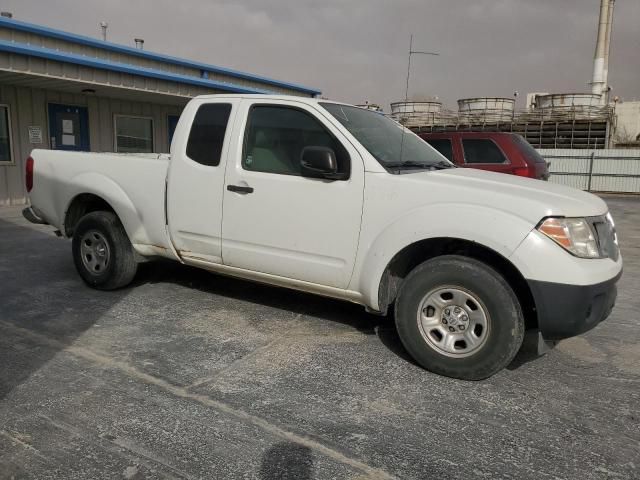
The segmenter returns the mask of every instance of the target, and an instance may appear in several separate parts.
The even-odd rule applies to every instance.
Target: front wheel
[[[91,287],[102,290],[111,290],[123,287],[132,282],[137,270],[137,264],[131,243],[120,221],[114,213],[105,211],[95,211],[82,217],[75,228],[72,241],[72,250],[75,266],[82,279]]]
[[[480,380],[495,374],[511,362],[522,344],[524,333],[524,319],[518,299],[503,277],[488,265],[475,259],[454,255],[448,255],[431,259],[416,267],[404,280],[396,302],[396,324],[401,341],[413,358],[423,367],[435,373],[451,377],[469,380]]]

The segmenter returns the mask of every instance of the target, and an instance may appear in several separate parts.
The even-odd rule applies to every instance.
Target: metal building
[[[25,203],[24,176],[24,161],[33,148],[122,152],[168,152],[171,137],[181,110],[191,97],[202,94],[221,93],[277,93],[312,97],[321,94],[316,89],[206,64],[150,52],[142,49],[142,42],[137,42],[138,49],[19,21],[2,16],[0,20],[0,205]]]

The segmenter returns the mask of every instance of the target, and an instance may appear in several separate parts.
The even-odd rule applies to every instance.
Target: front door
[[[362,159],[357,151],[320,111],[313,107],[290,100],[273,100],[262,102],[245,101],[239,111],[237,123],[244,140],[229,154],[224,194],[223,233],[222,253],[225,265],[338,288],[346,288],[352,274],[359,236],[364,190],[364,171]],[[329,147],[335,152],[340,172],[347,173],[342,181],[301,177],[300,158],[303,148],[312,146]]]
[[[78,151],[90,151],[89,135],[88,112],[86,107],[55,104],[48,104],[50,144],[52,149]]]
[[[231,127],[239,99],[225,99],[218,101],[191,101],[182,114],[183,121],[178,123],[171,149],[171,159],[168,176],[167,197],[167,215],[171,239],[176,250],[185,261],[196,260],[222,264],[221,250],[222,207],[225,167]]]

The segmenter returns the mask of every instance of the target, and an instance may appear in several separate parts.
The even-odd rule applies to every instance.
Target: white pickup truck
[[[217,95],[194,98],[185,108],[174,135],[170,155],[130,155],[34,150],[28,160],[26,181],[31,205],[23,214],[33,222],[50,224],[72,240],[73,260],[82,279],[96,289],[124,288],[134,277],[139,261],[163,257],[224,274],[350,301],[383,315],[392,307],[400,338],[410,354],[423,368],[448,376],[466,379],[484,379],[508,365],[520,348],[525,330],[534,330],[544,341],[554,341],[587,331],[606,318],[613,307],[622,266],[614,225],[605,203],[596,196],[554,184],[502,174],[457,168],[421,139],[378,113],[330,101],[279,96]]]

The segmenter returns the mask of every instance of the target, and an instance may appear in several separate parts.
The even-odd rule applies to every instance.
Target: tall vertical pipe
[[[609,0],[608,14],[606,39],[605,50],[603,80],[604,84],[603,86],[604,90],[602,99],[602,103],[608,104],[609,90],[608,75],[609,61],[609,57],[611,45],[612,26],[614,9],[615,0]]]
[[[603,95],[606,88],[604,78],[605,50],[606,46],[607,28],[609,17],[608,13],[609,9],[609,0],[601,0],[597,42],[594,57],[594,63],[592,83],[592,93]]]

